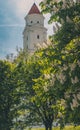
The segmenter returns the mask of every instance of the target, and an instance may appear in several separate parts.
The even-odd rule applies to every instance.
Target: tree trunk
[[[45,130],[52,130],[52,126],[53,120],[47,120],[44,122]]]
[[[45,126],[45,130],[48,130],[48,128],[49,127]]]
[[[50,125],[49,128],[49,130],[52,130],[52,125]]]
[[[52,124],[49,124],[45,126],[45,130],[52,130]]]

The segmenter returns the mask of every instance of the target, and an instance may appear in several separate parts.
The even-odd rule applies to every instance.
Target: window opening
[[[39,21],[36,22],[39,23]]]
[[[40,38],[38,34],[37,37],[38,40]]]

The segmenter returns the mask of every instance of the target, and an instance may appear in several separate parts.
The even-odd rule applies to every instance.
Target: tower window
[[[28,41],[28,37],[27,35],[27,39]]]
[[[33,21],[30,22],[33,23]]]
[[[37,37],[38,40],[40,38],[38,34]]]
[[[36,22],[39,23],[39,21]]]

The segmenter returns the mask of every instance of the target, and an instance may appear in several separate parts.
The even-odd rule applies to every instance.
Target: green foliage
[[[8,130],[10,129],[13,124],[12,120],[13,120],[15,125],[15,129],[18,129],[20,126],[23,130],[26,126],[31,127],[34,125],[39,125],[44,124],[46,130],[52,130],[52,125],[53,121],[57,121],[60,125],[60,130],[61,128],[62,130],[66,123],[71,123],[75,125],[79,125],[80,123],[80,111],[79,113],[80,105],[80,69],[80,15],[79,17],[80,11],[80,4],[79,2],[75,2],[68,0],[57,0],[59,1],[51,0],[46,0],[42,2],[41,3],[42,11],[45,13],[49,13],[51,14],[50,21],[51,22],[55,21],[60,23],[60,27],[56,30],[55,35],[50,37],[51,42],[52,43],[47,46],[37,50],[32,56],[29,56],[27,52],[20,50],[18,55],[16,59],[14,59],[13,63],[0,61],[0,115],[1,129],[5,129],[3,125],[5,123],[6,128],[7,128],[6,124],[8,124]],[[4,117],[4,112],[6,116],[6,118],[4,118]]]
[[[72,22],[74,18],[74,17],[78,15],[79,17],[80,10],[79,6],[79,2],[77,0],[74,2],[75,1],[65,0],[64,1],[62,0],[54,1],[56,0],[51,0],[47,1],[49,0],[44,0],[44,1],[40,3],[42,10],[43,13],[50,13],[51,14],[50,21],[51,22],[56,21],[61,23],[62,25],[62,19],[64,23],[67,21],[67,15],[70,19],[69,18],[70,22]]]
[[[15,113],[14,108],[13,108],[16,103],[17,99],[16,101],[15,86],[13,76],[14,65],[9,62],[5,61],[0,61],[0,129],[6,130],[4,129],[9,130],[13,125],[13,120]]]
[[[73,1],[67,0],[55,1],[49,0],[51,1],[46,0],[41,3],[42,11],[43,12],[47,13],[47,11],[51,14],[50,21],[51,22],[55,21],[60,23],[61,25],[53,36],[51,37],[50,38],[53,43],[52,45],[53,55],[51,55],[49,56],[50,62],[48,63],[52,64],[53,62],[53,69],[51,69],[53,74],[56,75],[53,77],[57,77],[55,79],[55,84],[53,84],[53,89],[55,85],[55,87],[57,91],[54,92],[58,92],[55,94],[58,94],[59,98],[63,98],[66,102],[65,113],[63,117],[62,117],[65,122],[64,123],[68,122],[72,122],[75,124],[79,124],[80,122],[80,117],[78,114],[80,99],[77,95],[80,95],[80,91],[79,87],[80,79],[79,72],[80,74],[80,15],[79,17],[80,11],[80,2],[78,1]],[[45,8],[42,7],[46,6],[45,7]],[[76,118],[73,117],[77,116],[76,117]],[[49,49],[48,50],[49,52]],[[50,66],[49,67],[50,69]],[[57,71],[54,71],[55,70]],[[62,127],[62,124],[61,125]]]

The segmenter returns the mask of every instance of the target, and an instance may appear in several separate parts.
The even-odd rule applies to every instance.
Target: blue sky
[[[34,2],[34,0],[0,0],[0,59],[6,58],[5,57],[6,55],[12,53],[16,54],[16,48],[17,46],[22,48],[23,46],[23,37],[22,33],[24,29],[25,23],[25,22],[24,18],[30,9],[32,5]],[[52,30],[51,29],[52,27],[47,25],[48,17],[49,16],[46,16],[45,25],[48,29],[48,33],[51,33]],[[35,0],[35,2],[38,6],[39,4],[42,0]]]

